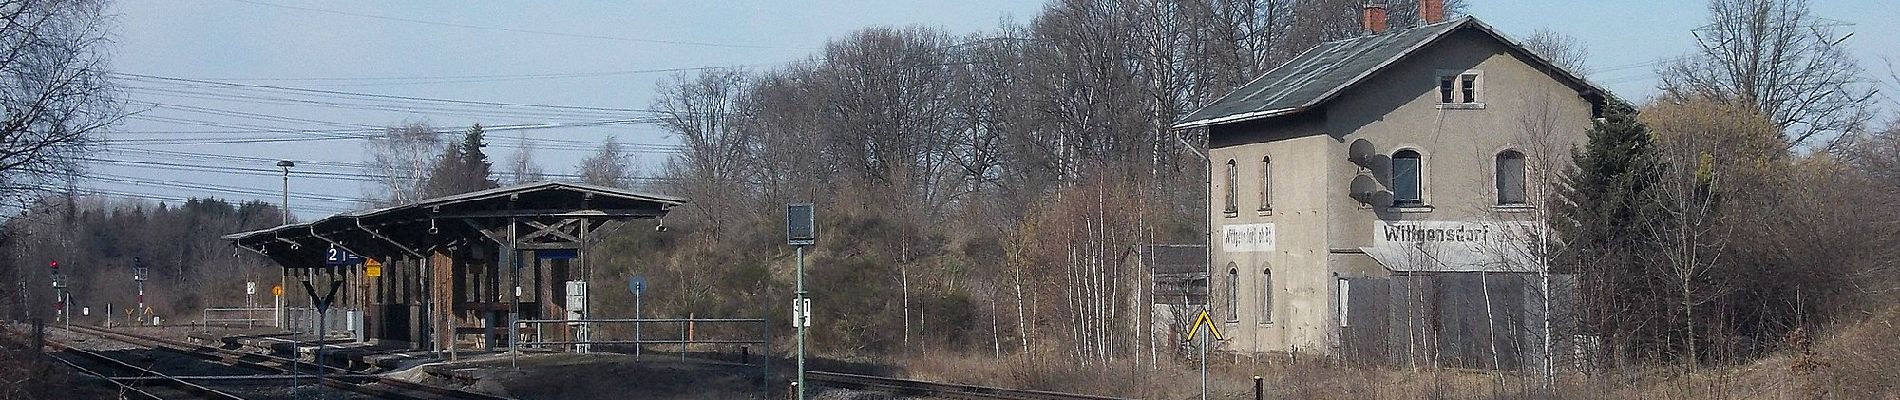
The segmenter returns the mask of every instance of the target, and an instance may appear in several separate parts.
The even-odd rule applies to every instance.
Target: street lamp
[[[288,206],[288,180],[290,168],[295,166],[295,162],[288,160],[280,160],[275,164],[283,170],[282,202],[280,206],[280,213],[283,226],[288,224],[290,213]],[[285,328],[287,324],[287,316],[284,309],[286,301],[283,296],[279,295],[274,291],[276,315],[275,320],[277,327]],[[288,273],[286,269],[280,277],[279,288],[287,288],[287,277]]]
[[[282,201],[280,209],[282,216],[282,223],[287,225],[289,216],[288,201],[288,180],[290,168],[295,166],[294,161],[285,160],[281,160],[276,163],[276,166],[281,167],[283,172],[283,184]]]

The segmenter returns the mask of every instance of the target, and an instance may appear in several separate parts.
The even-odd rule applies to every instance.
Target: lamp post
[[[280,212],[282,225],[288,225],[289,221],[290,211],[288,207],[288,181],[290,168],[295,166],[295,162],[288,160],[280,160],[275,164],[283,170],[282,181],[282,194],[280,206]],[[286,302],[280,296],[279,301],[275,303],[276,311],[275,324],[280,328],[286,328],[288,316],[285,313],[284,307]],[[288,287],[287,282],[288,271],[286,269],[280,277],[280,283],[278,287]]]
[[[290,168],[295,166],[295,162],[288,160],[280,160],[275,164],[283,170],[282,181],[282,194],[280,208],[281,225],[288,225],[290,213],[288,206],[288,181]],[[281,329],[288,329],[288,316],[284,309],[287,299],[278,295],[275,304],[276,312],[275,323]],[[298,366],[297,344],[293,335],[292,349],[291,384],[294,391]],[[288,269],[282,269],[280,276],[279,288],[288,288]]]

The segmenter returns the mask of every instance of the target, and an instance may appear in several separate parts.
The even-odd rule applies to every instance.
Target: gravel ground
[[[448,386],[529,400],[546,399],[618,399],[622,398],[695,400],[704,399],[783,399],[785,387],[776,384],[771,395],[766,394],[759,367],[652,356],[638,357],[623,354],[599,353],[584,355],[562,354],[525,354],[520,357],[517,368],[510,365],[510,356],[493,355],[456,361],[427,364],[390,375],[395,378],[443,386]],[[816,388],[808,393],[812,398],[830,400],[890,399],[887,395],[835,389]],[[792,365],[774,365],[774,375],[783,378]],[[460,377],[456,379],[445,378],[444,374]],[[466,383],[472,377],[474,384]]]
[[[72,347],[91,350],[134,365],[159,371],[168,375],[180,376],[258,375],[262,372],[247,368],[226,365],[171,351],[147,349],[128,343],[87,334],[49,328],[47,332],[48,340],[60,342]],[[307,379],[295,386],[279,380],[255,381],[197,381],[202,385],[249,399],[279,399],[310,398],[320,393],[324,399],[372,399],[369,397],[339,389],[315,385],[314,379]],[[94,371],[128,377],[132,372],[108,366],[102,363],[73,354],[60,354],[59,357],[72,361]],[[168,328],[146,328],[140,333],[157,336],[182,337],[189,330]],[[72,371],[78,381],[87,382],[84,386],[105,388],[114,386],[97,378],[84,376],[77,371]],[[104,393],[102,397],[80,395],[72,398],[118,398],[116,393]],[[181,392],[160,388],[154,391],[168,397]]]

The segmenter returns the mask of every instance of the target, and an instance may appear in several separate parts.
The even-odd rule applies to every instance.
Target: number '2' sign
[[[357,256],[342,248],[333,246],[328,249],[326,255],[326,265],[331,266],[340,266],[353,265],[362,261],[361,257]]]

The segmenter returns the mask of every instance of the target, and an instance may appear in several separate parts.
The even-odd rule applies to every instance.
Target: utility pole
[[[804,400],[806,391],[805,372],[805,345],[806,331],[810,324],[811,307],[804,286],[803,272],[804,266],[804,249],[815,242],[815,206],[811,203],[787,204],[787,217],[788,243],[796,248],[795,288],[792,321],[796,330],[797,342],[797,363],[796,400]]]

